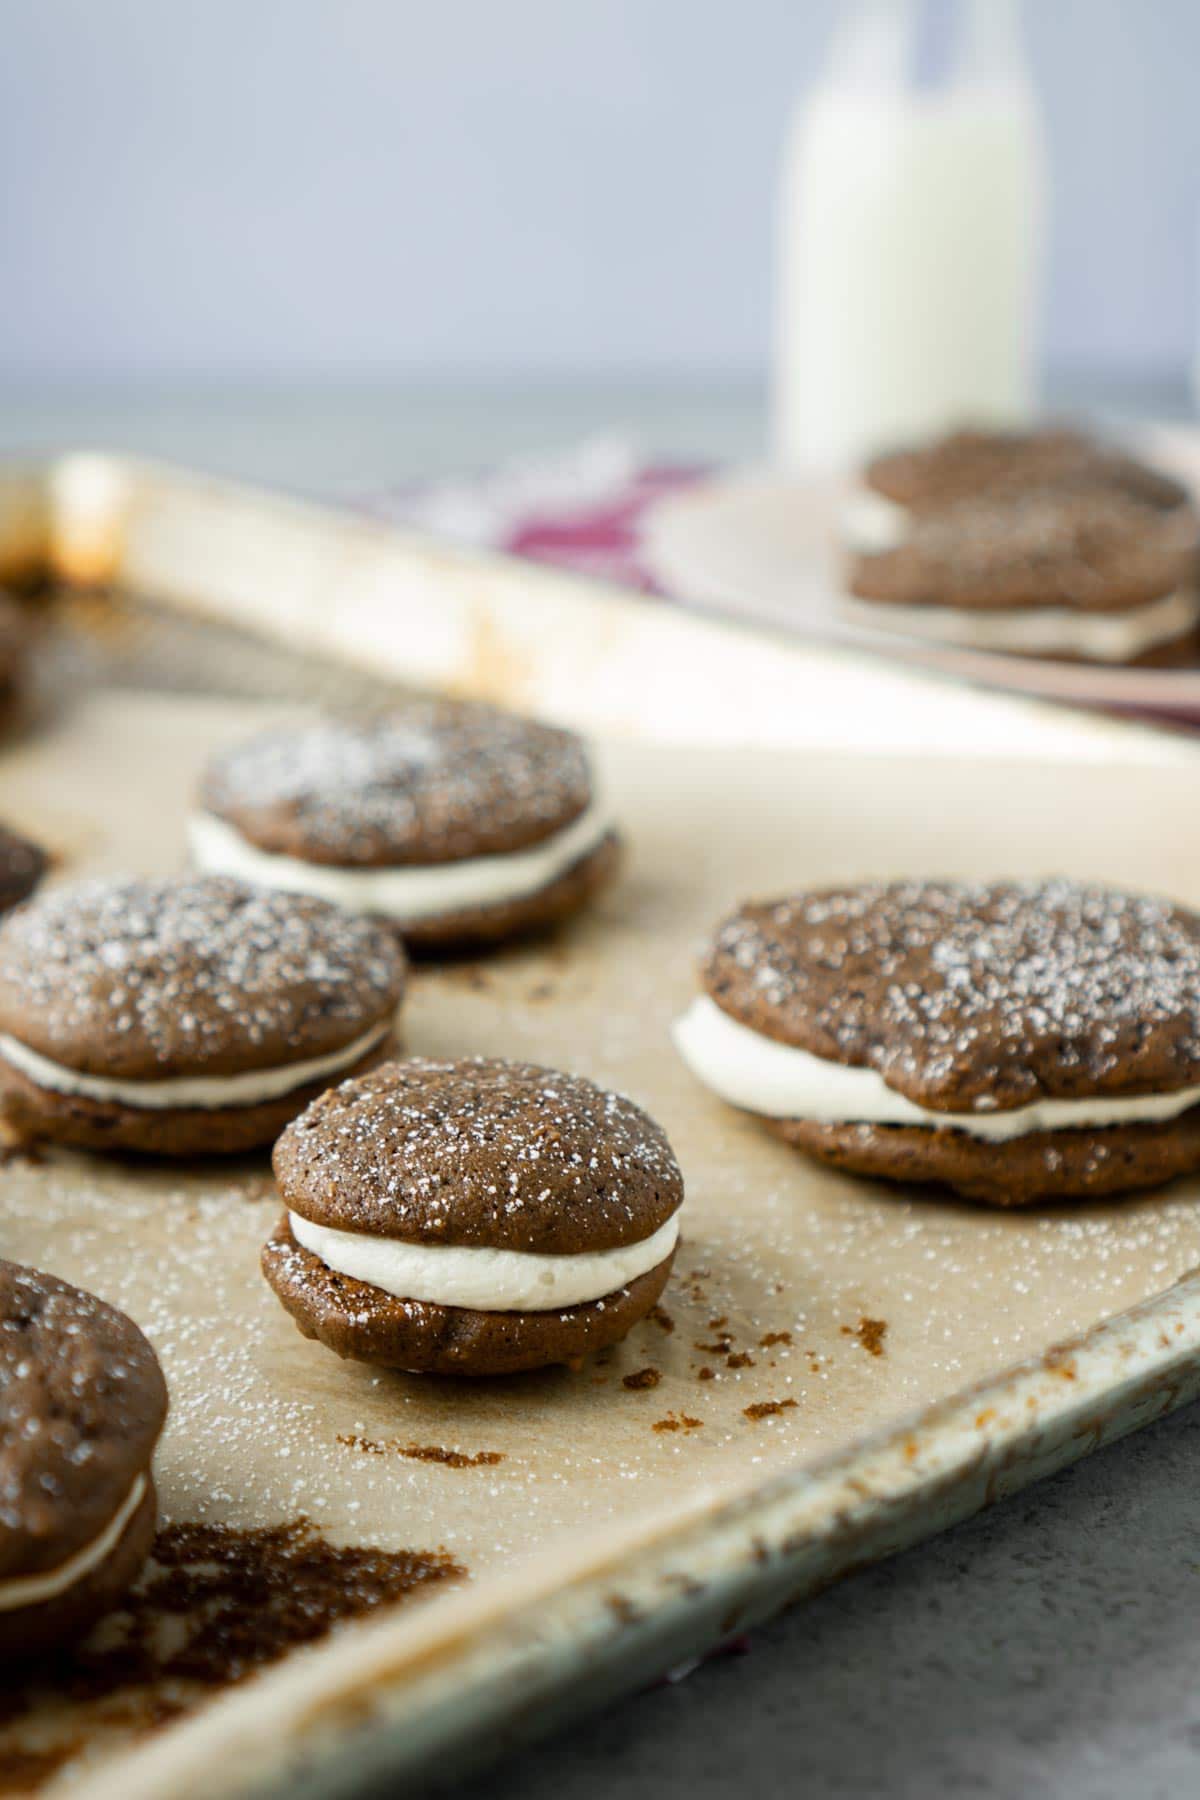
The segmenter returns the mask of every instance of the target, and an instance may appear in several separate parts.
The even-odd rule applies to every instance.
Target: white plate
[[[1147,711],[1200,722],[1200,667],[1168,670],[1085,664],[940,647],[893,632],[863,628],[840,617],[837,526],[846,491],[843,483],[761,470],[717,480],[660,500],[643,522],[642,551],[649,570],[662,587],[679,598],[821,641],[833,641],[919,663],[973,681],[1078,704]],[[1139,434],[1138,450],[1180,477],[1200,496],[1200,430],[1159,426]]]

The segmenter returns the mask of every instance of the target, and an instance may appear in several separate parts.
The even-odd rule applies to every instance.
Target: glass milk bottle
[[[940,68],[931,65],[928,9],[917,0],[874,0],[856,7],[840,28],[824,76],[799,106],[788,137],[781,190],[774,401],[775,451],[785,464],[807,468],[843,467],[882,447],[968,423],[1013,423],[1029,415],[1034,401],[1034,321],[1046,186],[1039,119],[1022,52],[1014,0],[956,0]]]

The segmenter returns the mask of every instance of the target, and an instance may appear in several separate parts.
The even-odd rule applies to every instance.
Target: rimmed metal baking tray
[[[490,1560],[475,1516],[484,1503],[422,1468],[405,1480],[404,1542],[456,1519],[478,1579],[466,1589],[352,1627],[88,1773],[80,1790],[97,1796],[208,1795],[270,1786],[323,1794],[353,1791],[376,1773],[444,1771],[631,1687],[847,1571],[944,1526],[1200,1393],[1200,1278],[1189,1273],[1200,1191],[1185,1183],[1160,1199],[1012,1223],[886,1196],[807,1167],[692,1089],[660,1039],[666,1013],[686,996],[691,949],[718,898],[783,873],[865,874],[869,860],[920,854],[952,872],[976,866],[991,845],[1024,871],[1068,846],[1082,873],[1103,874],[1129,854],[1160,884],[1200,900],[1200,858],[1168,843],[1167,823],[1194,780],[1191,747],[1130,728],[1061,715],[652,605],[555,574],[428,546],[361,519],[114,457],[86,454],[0,479],[0,561],[10,574],[113,584],[143,599],[117,634],[109,676],[146,682],[145,658],[204,618],[393,680],[433,681],[558,714],[619,739],[606,754],[613,786],[647,848],[624,889],[554,961],[554,995],[534,999],[543,952],[524,950],[475,988],[451,973],[430,977],[415,1005],[418,1045],[464,1040],[570,1056],[603,1079],[625,1074],[687,1148],[698,1193],[694,1244],[671,1338],[638,1337],[587,1403],[575,1388],[453,1399],[458,1434],[488,1426],[521,1467],[531,1517],[548,1519],[544,1543]],[[210,741],[246,726],[245,703],[108,694],[83,697],[0,766],[0,798],[29,825],[41,813],[79,864],[136,854],[170,863],[187,781]],[[67,1275],[85,1277],[107,1204],[141,1210],[147,1255],[159,1222],[147,1183],[67,1157],[46,1170],[8,1171],[9,1214],[36,1244],[51,1194],[73,1224],[58,1239]],[[653,1406],[678,1419],[695,1395],[696,1346],[714,1305],[749,1333],[795,1309],[797,1343],[711,1385],[705,1429],[652,1439],[655,1420],[619,1380],[631,1357],[663,1365]],[[282,1395],[319,1384],[327,1407],[407,1408],[447,1425],[448,1398],[400,1384],[372,1396],[264,1312],[250,1343]],[[588,1515],[577,1468],[550,1500],[538,1444],[576,1430],[576,1418],[637,1480],[641,1516],[614,1491]],[[856,1306],[888,1306],[887,1360],[875,1364],[853,1333]],[[604,996],[613,970],[634,968],[640,942],[654,966],[632,1004],[617,1012]],[[165,1489],[205,1505],[203,1468],[171,1449]],[[1080,820],[1098,764],[1106,782],[1106,841],[1097,845]],[[746,1437],[742,1403],[782,1394],[802,1403]],[[199,1171],[179,1177],[188,1207],[221,1218],[222,1200]],[[269,1201],[244,1197],[230,1236],[248,1244]],[[785,1248],[795,1292],[765,1300]],[[145,765],[140,823],[119,800]],[[703,1289],[694,1257],[717,1249],[716,1289]],[[243,1257],[235,1275],[247,1310],[256,1305]],[[171,1349],[168,1301],[151,1322]],[[369,1528],[387,1529],[375,1497]]]

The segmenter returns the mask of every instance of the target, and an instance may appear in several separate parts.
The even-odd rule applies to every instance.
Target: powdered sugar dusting
[[[403,959],[388,931],[315,900],[262,890],[234,880],[210,877],[149,880],[93,880],[58,889],[12,914],[0,929],[0,1028],[72,1068],[116,1076],[161,1076],[198,1071],[224,1073],[336,1049],[391,1013],[403,989]]]
[[[287,1205],[318,1223],[426,1243],[473,1244],[550,1254],[612,1249],[650,1237],[683,1201],[682,1177],[663,1130],[631,1101],[582,1078],[525,1064],[479,1058],[456,1062],[415,1058],[343,1083],[314,1102],[285,1132],[276,1150],[276,1169]]]
[[[917,515],[902,546],[862,558],[855,586],[867,598],[908,603],[935,602],[978,608],[1036,605],[1102,610],[1138,606],[1189,583],[1197,544],[1197,521],[1186,510],[1168,514],[1117,492],[1026,492],[1001,499],[961,499],[927,515]]]
[[[1161,509],[1179,506],[1186,497],[1183,487],[1170,476],[1080,432],[1056,427],[1028,432],[964,429],[917,448],[886,453],[868,466],[867,481],[899,503],[917,509],[939,507],[962,498],[1018,496],[1035,490],[1085,487],[1110,493],[1125,493]]]
[[[896,1090],[924,1106],[946,1111],[1023,1106],[1035,1099],[1173,1091],[1200,1081],[1200,917],[1162,900],[1059,880],[1036,884],[906,882],[815,893],[742,909],[718,933],[708,970],[708,986],[719,1005],[765,1034],[849,1064],[873,1067]]]
[[[263,849],[343,865],[425,864],[524,848],[564,827],[585,810],[592,796],[587,755],[575,735],[481,704],[419,697],[383,715],[363,720],[331,719],[263,734],[223,754],[210,767],[203,786],[202,805],[241,830]]]

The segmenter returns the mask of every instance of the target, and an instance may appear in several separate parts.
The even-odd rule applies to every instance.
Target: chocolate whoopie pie
[[[675,1027],[677,1047],[695,1074],[730,1103],[756,1114],[790,1145],[855,1174],[945,1186],[1000,1207],[1145,1188],[1200,1169],[1200,915],[1161,900],[1056,879],[1041,884],[905,882],[802,894],[743,907],[719,929],[704,971],[704,993]]]
[[[414,1059],[388,1064],[326,1092],[286,1129],[274,1150],[274,1168],[287,1213],[262,1252],[262,1272],[301,1330],[344,1357],[404,1370],[482,1376],[571,1362],[618,1340],[655,1305],[667,1282],[678,1238],[683,1179],[662,1129],[631,1101],[569,1074],[502,1060],[433,1061]]]
[[[1200,600],[1195,584],[1199,522],[1187,508],[1165,513],[1121,493],[1063,491],[955,502],[917,517],[899,545],[854,556],[849,572],[851,599],[842,603],[845,616],[870,627],[975,649],[1113,663],[1167,659],[1195,652]]]
[[[0,925],[0,1106],[20,1133],[86,1147],[179,1155],[239,1151],[267,1142],[330,1081],[368,1067],[395,1049],[394,1020],[404,987],[404,958],[391,933],[318,900],[260,889],[224,877],[187,877],[153,880],[94,880],[56,890],[12,912]]]
[[[113,1307],[49,1275],[0,1260],[0,1660],[28,1656],[79,1638],[129,1587],[147,1557],[155,1530],[157,1508],[150,1462],[167,1412],[167,1390],[154,1351],[134,1323]]]
[[[0,824],[0,913],[7,911],[29,897],[41,881],[48,865],[47,855],[40,847]]]
[[[486,943],[556,923],[578,909],[613,873],[617,859],[617,835],[595,789],[585,746],[576,735],[481,704],[419,697],[366,720],[332,719],[266,733],[217,757],[207,771],[190,833],[193,860],[200,868],[238,875],[291,891],[311,894],[391,923],[411,945],[424,949]]]

